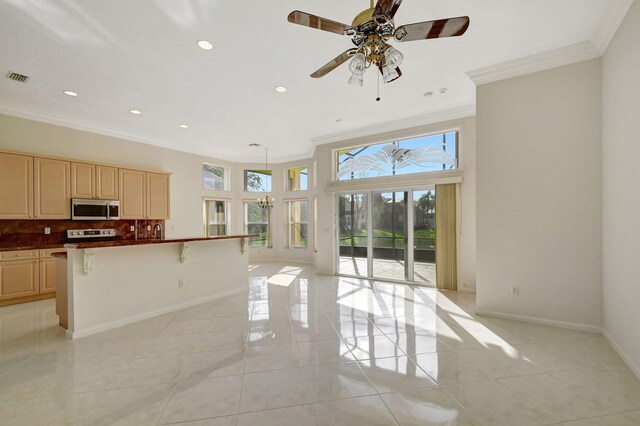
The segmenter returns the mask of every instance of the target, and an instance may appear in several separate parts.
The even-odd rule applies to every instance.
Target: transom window
[[[444,133],[346,149],[337,151],[337,180],[346,180],[427,172],[432,172],[458,169],[458,131]]]
[[[245,192],[270,192],[272,189],[272,170],[244,170],[244,176]]]
[[[305,166],[301,168],[293,168],[287,170],[287,191],[306,191],[308,187],[308,170]]]
[[[204,189],[225,191],[229,191],[228,177],[229,175],[228,170],[226,167],[214,165],[212,164],[204,163],[202,169],[203,187]]]
[[[221,236],[228,235],[229,224],[228,220],[229,214],[229,202],[221,200],[205,199],[204,201],[205,215],[205,233],[207,237],[214,236]]]
[[[261,209],[256,201],[249,201],[244,203],[244,214],[245,234],[256,234],[257,236],[249,239],[249,247],[270,247],[270,209]]]

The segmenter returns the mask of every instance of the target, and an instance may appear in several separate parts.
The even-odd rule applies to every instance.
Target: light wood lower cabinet
[[[38,295],[40,290],[39,281],[39,260],[34,259],[30,260],[26,260],[6,261],[0,262],[0,300],[10,299]]]
[[[65,252],[64,247],[44,250],[25,250],[0,252],[0,301],[2,305],[40,299],[53,296],[56,291],[56,260],[51,254],[55,252]]]

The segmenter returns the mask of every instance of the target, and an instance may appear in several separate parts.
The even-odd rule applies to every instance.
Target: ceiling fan
[[[337,22],[296,10],[288,14],[288,21],[295,24],[343,35],[349,36],[356,47],[344,52],[313,73],[311,78],[321,78],[351,58],[349,67],[352,74],[348,84],[363,86],[363,74],[371,65],[375,65],[383,75],[383,82],[389,83],[399,78],[402,74],[400,66],[404,58],[403,54],[388,43],[391,38],[398,42],[403,42],[429,39],[462,36],[469,27],[470,20],[467,16],[423,22],[405,25],[395,28],[394,17],[403,0],[378,0],[374,7],[374,0],[371,0],[371,7],[358,14],[350,25]]]

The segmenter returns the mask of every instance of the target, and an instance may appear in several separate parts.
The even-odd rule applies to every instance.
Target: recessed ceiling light
[[[206,50],[212,50],[213,48],[213,44],[210,42],[206,40],[199,40],[197,43],[197,44],[201,49]]]
[[[186,124],[180,124],[179,127],[185,129],[189,128],[190,127]]]
[[[129,110],[130,113],[136,115],[140,115],[141,113],[141,111],[136,109],[133,109]]]
[[[68,90],[66,90],[62,92],[67,96],[76,97],[78,96],[78,93]]]
[[[261,146],[260,144],[256,143],[252,143],[247,146],[253,147],[257,147]]]
[[[275,87],[275,90],[280,93],[283,93],[287,91],[287,88],[283,86],[279,86]]]
[[[441,94],[445,94],[448,90],[448,88],[444,87],[445,88],[441,88],[440,91]]]
[[[431,91],[429,91],[425,93],[424,96],[425,97],[429,97],[433,96],[434,93]]]

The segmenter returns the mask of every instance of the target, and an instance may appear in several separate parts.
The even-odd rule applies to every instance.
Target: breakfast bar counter
[[[89,335],[162,314],[246,291],[248,276],[248,256],[245,249],[245,240],[254,235],[234,235],[221,237],[106,241],[65,244],[66,253],[56,253],[58,290],[56,305],[61,325],[66,328],[68,338],[76,338]]]

